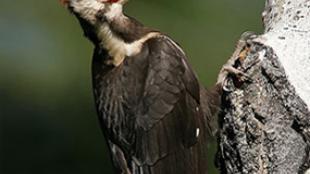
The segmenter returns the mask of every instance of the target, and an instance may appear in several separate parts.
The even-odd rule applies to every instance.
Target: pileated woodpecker
[[[123,6],[127,0],[61,0],[76,17],[82,26],[85,36],[95,45],[92,66],[92,76],[95,101],[101,127],[109,146],[114,165],[118,173],[127,174],[207,174],[207,131],[215,124],[212,120],[217,111],[220,104],[221,84],[216,85],[213,90],[208,91],[198,82],[197,78],[180,46],[167,36],[156,30],[144,26],[139,22],[123,13]]]

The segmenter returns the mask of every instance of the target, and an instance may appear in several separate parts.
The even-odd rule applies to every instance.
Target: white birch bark
[[[310,0],[267,0],[263,16],[263,20],[265,28],[265,33],[255,38],[249,39],[246,45],[241,50],[234,62],[234,67],[242,71],[252,79],[251,81],[240,81],[240,78],[233,75],[228,76],[227,81],[224,87],[225,91],[223,98],[224,103],[222,107],[223,112],[220,118],[221,128],[219,138],[219,147],[217,159],[218,165],[222,173],[237,174],[241,173],[248,174],[252,173],[265,174],[269,173],[276,174],[305,174],[310,167],[310,114],[309,110],[310,106]]]

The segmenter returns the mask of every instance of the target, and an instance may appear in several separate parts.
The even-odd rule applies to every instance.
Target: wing
[[[134,173],[140,173],[141,169],[145,173],[160,173],[164,174],[173,173],[182,173],[186,174],[191,173],[198,174],[206,173],[206,156],[206,146],[204,119],[200,105],[200,86],[194,73],[190,67],[182,50],[171,40],[166,35],[158,38],[152,39],[147,42],[149,50],[148,64],[149,64],[147,77],[145,83],[144,92],[140,103],[137,108],[136,129],[136,141],[133,156],[134,161],[132,169]]]

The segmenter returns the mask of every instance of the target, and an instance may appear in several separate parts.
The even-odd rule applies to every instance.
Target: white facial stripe
[[[96,15],[98,11],[102,10],[107,6],[103,3],[101,3],[96,0],[71,0],[70,6],[74,7],[73,8],[73,11],[81,15],[81,17],[87,20],[93,24],[95,24],[96,20]]]
[[[98,0],[71,0],[70,6],[74,7],[73,8],[73,11],[79,14],[80,14],[81,17],[89,21],[93,24],[95,24],[96,20],[96,15],[98,12],[99,11],[104,9],[108,6],[109,6],[109,8],[105,15],[108,18],[106,19],[112,20],[116,17],[118,17],[123,14],[122,9],[123,11],[123,4],[121,3],[114,3],[109,5],[104,4],[106,3],[98,2]]]
[[[123,6],[122,4],[114,3],[116,4],[112,4],[110,7],[109,11],[107,13],[106,11],[105,17],[106,15],[107,19],[112,20],[115,18],[120,16],[123,15]]]
[[[101,46],[107,50],[109,54],[114,59],[110,60],[109,60],[108,64],[112,64],[116,66],[119,66],[123,61],[126,56],[128,56],[128,57],[137,55],[141,50],[144,43],[151,38],[157,37],[161,34],[157,32],[154,32],[150,33],[138,40],[132,43],[126,43],[113,34],[108,25],[107,24],[100,27],[98,34],[98,38],[101,39]]]

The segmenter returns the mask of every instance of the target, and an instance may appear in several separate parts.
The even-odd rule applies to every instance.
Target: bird
[[[207,151],[209,139],[208,135],[216,130],[216,116],[220,109],[221,101],[221,83],[216,84],[209,91],[199,82],[196,74],[189,63],[186,55],[181,46],[169,37],[158,30],[145,26],[134,18],[127,15],[123,12],[123,7],[128,0],[60,0],[78,20],[86,37],[95,45],[92,60],[92,74],[93,92],[97,113],[102,131],[108,145],[116,174],[207,174]]]

